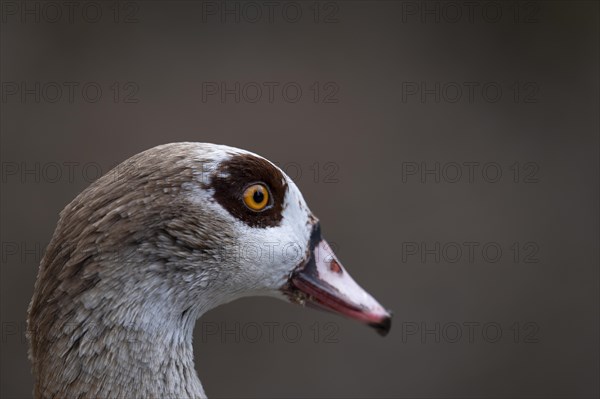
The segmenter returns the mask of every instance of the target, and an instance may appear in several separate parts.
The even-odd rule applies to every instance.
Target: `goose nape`
[[[270,296],[336,313],[373,327],[384,336],[391,328],[391,314],[353,280],[321,235],[321,223],[309,209],[299,189],[289,177],[270,161],[253,153],[228,146],[202,143],[173,143],[155,147],[131,157],[94,182],[64,208],[41,263],[28,313],[30,353],[35,381],[34,393],[36,398],[75,397],[106,398],[112,397],[201,398],[206,396],[194,367],[192,335],[196,320],[209,310],[236,299],[251,296]],[[267,257],[261,251],[247,251],[244,256],[231,256],[243,245],[277,244]]]

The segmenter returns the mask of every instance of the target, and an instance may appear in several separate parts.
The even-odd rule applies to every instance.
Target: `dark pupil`
[[[254,193],[253,195],[253,199],[256,203],[261,204],[264,199],[264,193],[260,190],[257,189]]]

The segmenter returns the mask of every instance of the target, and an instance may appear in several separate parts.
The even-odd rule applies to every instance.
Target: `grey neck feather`
[[[62,212],[52,239],[42,260],[28,314],[28,329],[36,398],[201,398],[205,396],[194,367],[192,337],[195,320],[205,312],[236,297],[236,289],[229,285],[240,272],[219,254],[232,252],[237,242],[237,233],[223,217],[202,208],[204,202],[188,200],[196,186],[188,184],[196,177],[195,146],[183,143],[154,149],[134,156],[95,182],[74,199]]]
[[[202,398],[206,397],[195,370],[192,343],[192,334],[196,319],[210,307],[198,300],[199,307],[182,311],[178,304],[166,302],[167,292],[160,294],[162,287],[158,285],[151,286],[139,280],[131,284],[146,285],[143,289],[119,290],[119,295],[82,295],[78,304],[65,313],[66,319],[57,323],[51,341],[44,344],[49,347],[38,361],[36,397],[57,397],[77,398],[82,397],[105,398]],[[138,297],[138,292],[149,292],[160,293],[154,296]],[[107,292],[101,280],[95,288],[100,292]]]

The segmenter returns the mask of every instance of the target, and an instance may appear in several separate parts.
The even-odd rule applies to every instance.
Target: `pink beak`
[[[355,282],[339,261],[326,241],[321,238],[319,224],[316,224],[311,235],[310,252],[309,259],[298,267],[292,274],[284,290],[293,302],[301,303],[346,316],[372,326],[384,337],[391,329],[391,313],[385,309],[369,294]]]

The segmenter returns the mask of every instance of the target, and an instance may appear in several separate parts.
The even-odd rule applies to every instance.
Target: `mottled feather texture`
[[[180,398],[205,397],[193,364],[192,333],[196,319],[209,309],[239,297],[251,295],[278,295],[278,290],[307,251],[311,225],[316,223],[295,184],[271,163],[253,154],[230,147],[198,143],[175,143],[155,147],[132,157],[96,181],[73,200],[61,213],[55,232],[42,261],[29,310],[28,327],[36,397],[119,398]],[[245,157],[251,159],[246,178],[251,180],[256,176],[280,176],[283,196],[277,206],[278,215],[268,223],[248,223],[214,198],[237,194],[219,192],[230,176],[228,166]],[[248,244],[260,245],[268,241],[275,252],[235,256]],[[281,249],[295,245],[297,257]],[[228,197],[225,202],[236,201]]]

